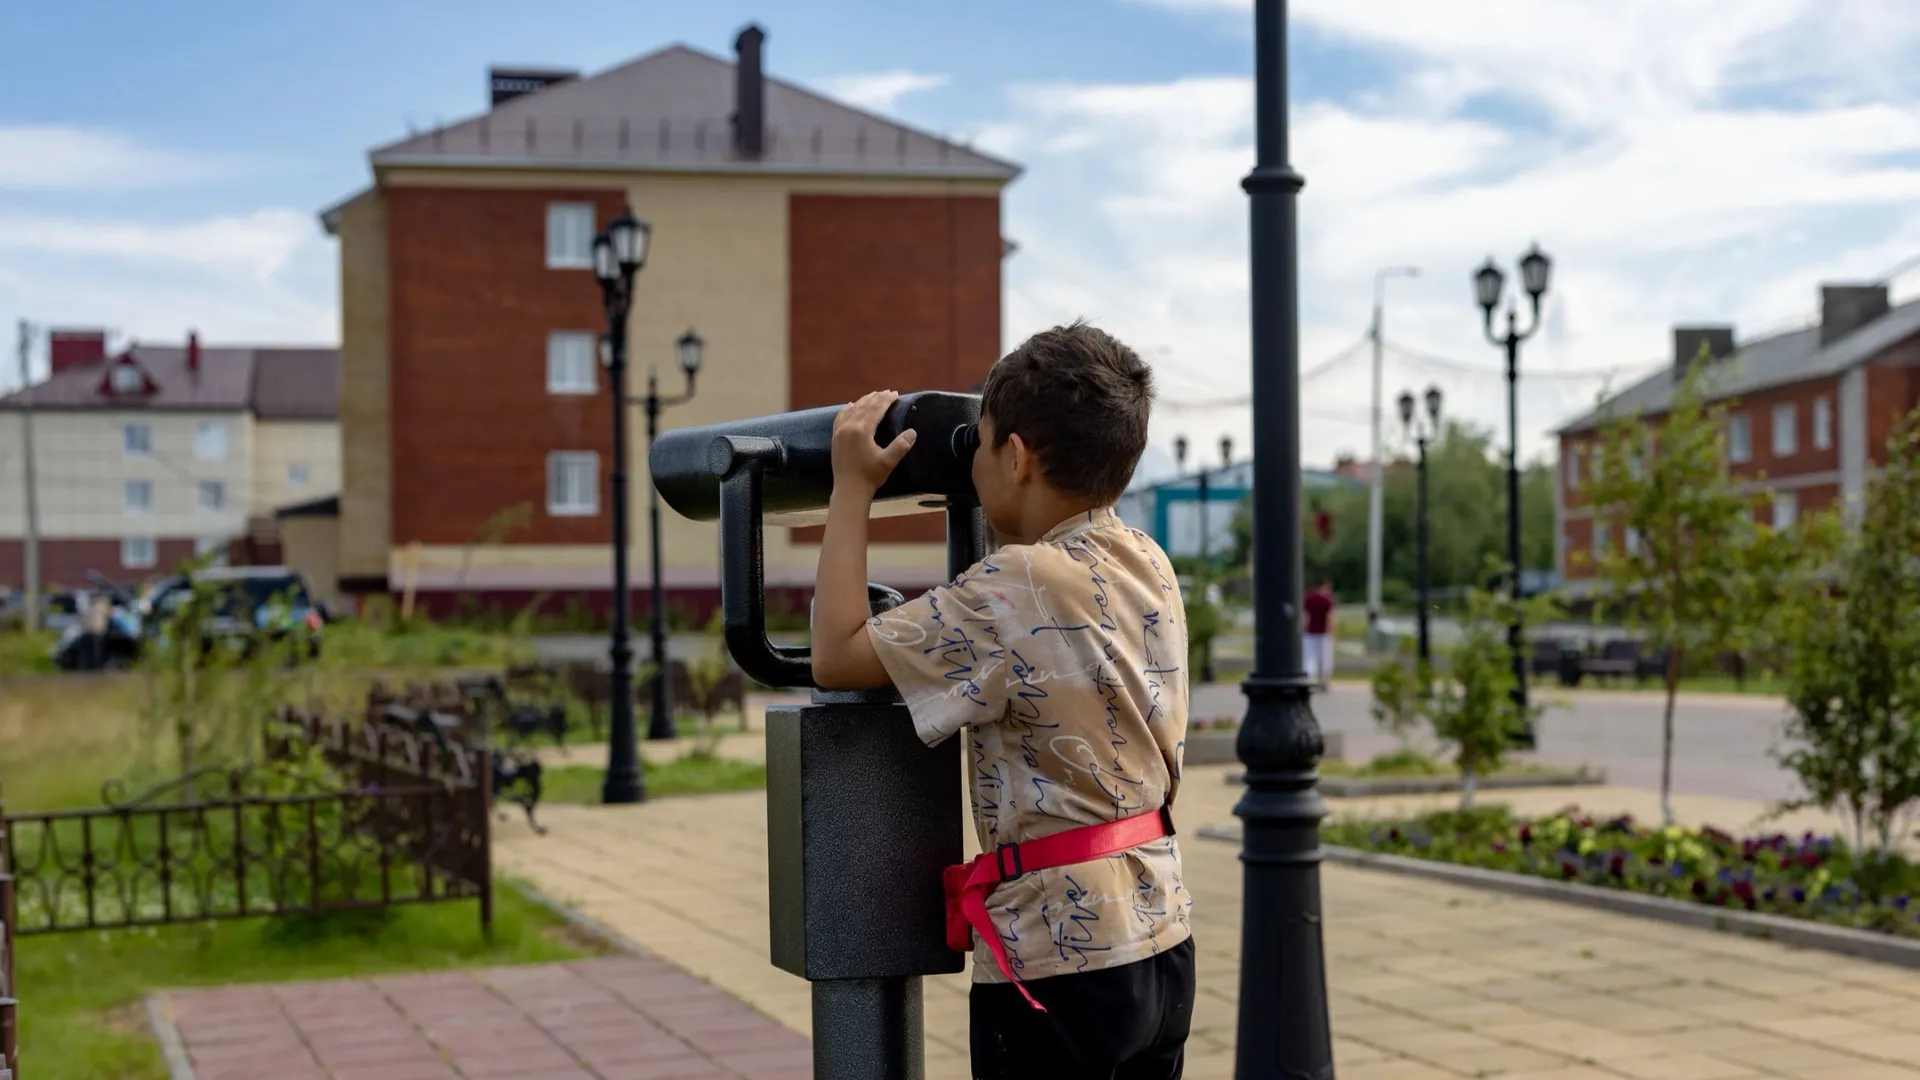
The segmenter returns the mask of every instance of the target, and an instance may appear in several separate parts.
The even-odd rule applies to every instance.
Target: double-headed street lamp
[[[1510,593],[1516,604],[1521,598],[1521,530],[1517,403],[1518,357],[1520,344],[1539,329],[1541,300],[1549,287],[1551,260],[1534,244],[1519,261],[1523,288],[1530,301],[1531,322],[1524,334],[1517,329],[1517,300],[1507,308],[1507,329],[1503,336],[1494,332],[1494,314],[1503,297],[1505,276],[1491,257],[1474,275],[1475,296],[1482,310],[1485,333],[1491,343],[1505,348],[1509,419],[1507,555]],[[1514,672],[1516,704],[1524,716],[1528,700],[1526,660],[1521,651],[1522,628],[1517,614],[1509,629],[1509,644]],[[1532,745],[1531,730],[1519,733],[1522,746]]]
[[[1381,611],[1384,546],[1384,458],[1382,454],[1384,334],[1384,305],[1386,280],[1393,277],[1418,277],[1420,270],[1412,266],[1398,266],[1378,269],[1374,281],[1374,302],[1372,327],[1371,448],[1369,487],[1367,570],[1367,621],[1369,650],[1375,648],[1374,639]]]
[[[601,793],[608,804],[643,802],[645,793],[637,749],[630,636],[629,543],[629,496],[627,410],[635,403],[627,397],[627,326],[636,275],[646,265],[651,229],[626,208],[592,242],[592,268],[601,290],[607,325],[601,357],[608,370],[613,408],[612,426],[613,460],[610,472],[613,560],[609,759]],[[655,738],[671,738],[674,732],[666,678],[665,629],[657,494],[650,492],[651,520],[653,659],[653,705],[649,735]],[[690,399],[704,344],[691,329],[676,342],[676,357],[687,378],[687,394],[663,400],[657,392],[657,378],[650,373],[646,399],[649,447],[656,435],[659,409]]]
[[[1252,422],[1252,578],[1255,618],[1254,669],[1243,685],[1249,706],[1236,740],[1236,754],[1245,766],[1245,792],[1233,811],[1242,821],[1243,894],[1235,1075],[1241,1080],[1287,1077],[1332,1078],[1333,1066],[1321,908],[1319,826],[1326,813],[1314,772],[1325,746],[1309,702],[1313,684],[1303,669],[1301,622],[1303,564],[1298,325],[1297,196],[1304,182],[1288,161],[1287,13],[1284,0],[1254,0],[1256,163],[1242,182],[1250,207]]]
[[[1430,608],[1428,503],[1428,446],[1439,435],[1442,393],[1437,386],[1430,386],[1424,393],[1425,423],[1420,423],[1415,414],[1415,396],[1409,391],[1402,392],[1398,400],[1399,411],[1405,433],[1415,442],[1417,449],[1416,561],[1417,624],[1417,656],[1424,665],[1431,663],[1429,626]]]

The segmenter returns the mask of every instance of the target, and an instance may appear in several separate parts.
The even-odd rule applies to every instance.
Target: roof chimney
[[[732,118],[736,151],[743,157],[759,158],[763,152],[765,128],[765,81],[763,65],[763,48],[765,33],[756,25],[750,24],[736,36],[736,110]]]
[[[1712,362],[1723,359],[1735,352],[1734,328],[1730,326],[1674,326],[1673,331],[1673,373],[1675,381],[1683,380],[1697,360],[1704,344]]]
[[[188,331],[185,359],[185,364],[188,371],[193,377],[197,378],[199,374],[201,358],[201,351],[197,331]]]
[[[1875,320],[1890,311],[1889,292],[1886,283],[1863,285],[1821,284],[1821,310],[1820,345],[1824,347]]]
[[[512,99],[546,89],[551,86],[578,79],[579,71],[560,69],[503,68],[489,68],[490,106],[495,108]]]
[[[95,363],[104,358],[106,351],[106,332],[102,330],[67,330],[55,329],[50,331],[50,371],[55,376],[66,370]]]

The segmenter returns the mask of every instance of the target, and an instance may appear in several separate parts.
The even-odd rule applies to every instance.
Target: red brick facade
[[[605,321],[589,269],[549,269],[546,262],[546,207],[551,201],[594,202],[598,225],[611,220],[622,209],[622,193],[600,190],[393,187],[387,189],[391,302],[391,538],[394,547],[414,542],[452,546],[472,542],[481,524],[500,511],[525,503],[534,511],[511,541],[528,544],[605,544],[611,531],[604,497],[595,516],[557,517],[547,514],[546,454],[560,450],[598,451],[603,480],[610,467],[611,407],[604,378],[594,395],[551,396],[546,390],[546,349],[550,331],[601,332]]]
[[[792,195],[789,206],[789,407],[799,409],[843,403],[874,389],[970,391],[977,387],[998,357],[1001,341],[1001,241],[999,200],[994,197],[956,197]],[[940,542],[945,538],[942,514],[876,520],[871,535],[876,542]],[[818,543],[819,528],[791,530],[795,542]]]
[[[114,581],[127,582],[170,572],[184,560],[192,558],[195,552],[195,540],[191,538],[160,538],[155,541],[156,559],[152,568],[128,568],[121,563],[122,543],[120,539],[68,538],[50,537],[41,539],[38,552],[41,577],[48,589],[88,587],[88,571],[94,571]],[[21,582],[26,579],[24,542],[18,539],[0,539],[0,581]]]

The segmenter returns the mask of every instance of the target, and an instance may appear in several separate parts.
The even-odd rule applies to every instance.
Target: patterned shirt
[[[1003,547],[953,581],[870,621],[869,636],[925,743],[938,744],[966,727],[972,812],[982,850],[1158,810],[1176,794],[1188,715],[1187,634],[1181,594],[1164,551],[1107,509],[1068,519],[1031,545]],[[1183,885],[1177,844],[1171,837],[1096,862],[1033,872],[997,887],[987,904],[1014,971],[1023,981],[1112,967],[1151,957],[1188,939],[1191,901]],[[973,969],[975,982],[1005,981],[985,945],[976,940]]]

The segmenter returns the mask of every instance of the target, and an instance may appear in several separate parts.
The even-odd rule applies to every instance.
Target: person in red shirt
[[[1334,660],[1334,632],[1336,601],[1330,581],[1324,579],[1305,595],[1303,604],[1305,613],[1303,644],[1306,674],[1317,683],[1322,690],[1329,689]]]

